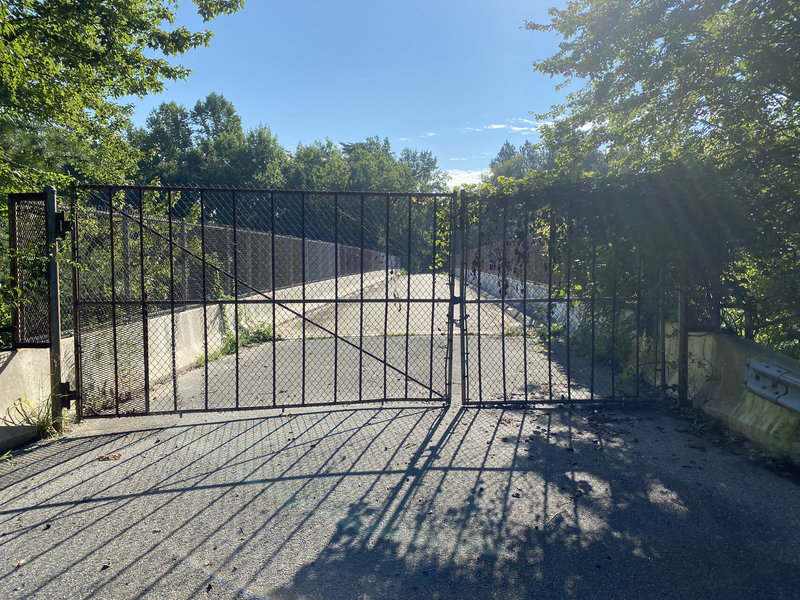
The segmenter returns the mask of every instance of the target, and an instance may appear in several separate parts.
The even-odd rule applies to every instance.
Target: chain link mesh
[[[576,402],[638,397],[641,392],[642,369],[641,348],[645,330],[641,321],[642,283],[635,250],[619,248],[593,227],[591,213],[572,212],[569,207],[533,206],[529,203],[472,197],[463,209],[467,225],[463,247],[465,326],[463,340],[467,347],[465,397],[468,403],[521,402]]]
[[[19,302],[15,311],[16,345],[45,345],[49,343],[49,293],[47,275],[47,226],[44,199],[11,199],[12,222],[11,233],[12,265],[12,282],[19,291]]]
[[[449,219],[442,216],[451,203],[451,196],[164,188],[118,188],[85,186],[80,192],[77,232],[80,279],[76,325],[79,335],[84,415],[88,416],[253,408],[400,399],[445,399],[447,391],[445,363],[450,255],[445,243]]]

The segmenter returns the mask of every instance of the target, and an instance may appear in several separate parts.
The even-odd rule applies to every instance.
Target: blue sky
[[[134,123],[142,125],[150,111],[162,101],[174,100],[189,107],[214,90],[232,101],[247,128],[266,123],[286,149],[329,137],[336,142],[354,142],[373,135],[388,137],[396,151],[406,147],[433,151],[442,169],[451,172],[453,184],[469,181],[486,168],[506,138],[516,145],[537,139],[534,113],[543,112],[563,97],[554,91],[556,81],[533,72],[531,62],[554,53],[558,40],[553,36],[524,30],[524,20],[547,21],[546,7],[564,2],[535,2],[519,0],[431,0],[313,1],[271,2],[248,0],[240,13],[215,20],[208,25],[216,34],[209,47],[189,52],[178,61],[194,71],[185,82],[168,83],[166,92],[136,101]],[[199,29],[203,24],[189,3],[182,3],[178,24]]]

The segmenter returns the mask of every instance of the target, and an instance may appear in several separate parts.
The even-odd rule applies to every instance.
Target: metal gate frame
[[[557,207],[552,201],[540,204],[538,217],[531,206],[535,198],[498,195],[490,207],[479,194],[461,193],[459,215],[459,293],[460,319],[462,405],[507,406],[550,404],[613,403],[656,396],[654,386],[645,383],[641,357],[644,332],[642,321],[642,265],[639,247],[617,251],[615,242],[595,239],[594,232],[585,241],[584,256],[578,256],[577,231],[593,218],[591,209],[584,215],[569,200]],[[490,331],[480,319],[486,311],[500,313],[500,330]],[[600,252],[617,257],[605,264],[607,284],[604,289],[598,274]],[[535,280],[533,254],[538,251],[540,263],[546,263],[546,273],[541,280]],[[590,337],[589,348],[575,348],[576,327]],[[487,344],[500,354],[499,369],[484,366],[495,352],[484,352]],[[623,318],[632,347],[625,349],[620,333]],[[507,381],[517,368],[520,374],[514,387]],[[581,286],[575,273],[582,265],[584,272]],[[623,287],[620,272],[625,272],[629,279]],[[486,217],[490,209],[496,211],[493,222]],[[511,344],[522,347],[515,353],[509,350]],[[494,238],[486,233],[489,226],[494,227]],[[469,345],[476,347],[473,361]],[[514,323],[517,329],[507,329],[508,322]],[[658,369],[657,357],[653,356],[653,366]],[[662,359],[660,367],[664,372],[662,336]],[[658,291],[659,307],[663,291]],[[495,279],[487,286],[486,279]]]
[[[80,372],[77,378],[82,400],[80,408],[83,417],[192,412],[408,400],[410,384],[428,396],[413,399],[449,403],[452,395],[454,253],[456,194],[428,194],[234,189],[183,187],[77,185],[75,194],[87,194],[93,207],[81,212],[74,197],[73,259],[84,268],[75,271],[75,351]],[[300,403],[277,403],[275,333],[272,337],[272,401],[255,407],[239,400],[240,313],[254,304],[271,308],[274,325],[276,308],[302,323],[302,395]],[[205,405],[188,408],[179,405],[176,354],[176,313],[190,305],[203,310]],[[233,309],[235,369],[235,403],[222,407],[209,406],[209,305],[220,305],[223,316]],[[333,202],[334,297],[307,297],[307,253],[313,240],[307,206],[315,198]],[[280,197],[299,202],[300,281],[293,282],[303,289],[301,298],[279,298],[276,292],[276,238],[281,239],[276,212]],[[307,327],[322,331],[334,340],[334,399],[323,402],[306,402],[306,361]],[[169,313],[173,405],[166,410],[153,408],[150,392],[154,379],[150,357],[153,341],[147,339],[154,312]],[[420,265],[413,277],[433,277],[431,297],[412,298],[412,236],[412,211],[431,213],[431,268],[425,276]],[[409,367],[409,316],[413,305],[430,304],[429,380],[411,374]],[[258,287],[241,274],[242,239],[259,235],[269,243],[270,285]],[[93,409],[88,402],[99,387],[88,364],[104,360],[100,355],[87,362],[88,337],[102,337],[92,311],[103,314],[111,325],[107,343],[110,357],[102,385],[104,403]],[[160,298],[150,298],[147,268],[148,237],[168,248],[168,295]],[[337,399],[338,361],[340,346],[359,351],[359,398],[352,400]],[[231,209],[225,235],[232,235],[233,265],[212,264],[209,246],[212,230],[221,226],[208,218],[209,212],[222,213],[220,202]],[[387,358],[388,306],[394,302],[406,313],[404,365],[394,364]],[[90,269],[88,253],[106,243],[108,264],[96,267],[108,270],[110,288],[102,298],[94,297],[83,271]],[[364,307],[377,304],[384,307],[383,351],[367,349],[364,338]],[[359,298],[346,298],[339,295],[340,255],[345,248],[358,259]],[[442,388],[434,386],[434,322],[437,309],[447,309],[446,338]],[[120,357],[121,348],[132,343],[126,328],[139,331],[135,344],[143,357],[140,383],[136,388],[120,380],[133,378]],[[383,365],[383,396],[364,398],[362,370],[364,357]],[[181,259],[183,271],[201,266],[202,297],[186,297],[176,287],[176,264]],[[365,255],[375,267],[378,254],[385,281],[383,297],[364,297]],[[358,303],[360,315],[358,344],[338,330],[340,306]],[[247,198],[260,200],[261,216],[269,225],[258,232],[242,226],[241,216],[248,211]],[[306,312],[308,305],[331,304],[336,312],[335,325],[328,328]],[[358,226],[349,233],[356,246],[345,246],[342,240],[344,204],[358,211]],[[180,217],[176,198],[192,197],[199,211],[199,222],[190,223]],[[209,279],[224,280],[232,287],[232,298],[209,300]],[[144,197],[149,193],[166,200],[166,214],[159,218],[147,214]],[[404,380],[404,393],[395,398],[386,394],[389,371]],[[406,296],[389,297],[389,277],[406,280]],[[138,265],[135,283],[130,275],[120,284],[120,263],[133,260]],[[365,246],[365,231],[385,233],[380,251]],[[364,211],[367,203],[381,207],[383,223],[369,220]],[[444,298],[437,298],[436,279],[447,276],[449,290]],[[107,230],[107,241],[88,238],[83,229]],[[393,223],[399,223],[403,234],[402,244],[391,238]],[[194,227],[199,245],[186,242],[185,231]],[[268,218],[262,209],[269,204]]]
[[[141,186],[80,185],[74,192],[88,194],[90,209],[81,216],[75,197],[73,248],[75,263],[83,262],[80,220],[108,228],[110,289],[106,298],[87,298],[79,269],[74,270],[77,383],[85,401],[89,390],[84,372],[88,318],[92,310],[106,313],[111,324],[113,406],[94,412],[81,403],[82,416],[116,416],[409,400],[409,384],[426,389],[427,400],[450,403],[454,393],[455,327],[459,328],[460,397],[463,405],[522,405],[542,403],[590,403],[623,401],[644,397],[641,355],[643,301],[641,260],[627,271],[607,250],[615,244],[584,239],[584,248],[577,243],[589,217],[574,210],[571,201],[560,207],[545,203],[535,214],[526,201],[502,195],[484,201],[479,193],[460,192],[429,194]],[[302,390],[300,403],[277,402],[275,332],[272,338],[272,400],[256,407],[240,401],[240,318],[250,305],[269,306],[275,327],[277,309],[302,323]],[[204,327],[204,404],[200,408],[179,406],[176,336],[178,313],[189,305],[202,308]],[[209,315],[211,305],[234,311],[235,402],[222,408],[209,405]],[[318,209],[321,198],[333,212],[334,296],[307,296],[307,286],[317,280],[307,276],[309,243],[317,243],[309,214]],[[155,378],[150,371],[148,325],[157,313],[170,319],[172,406],[166,409],[151,406],[150,389]],[[322,402],[306,402],[307,328],[319,330],[334,340],[333,398]],[[299,231],[294,231],[300,254],[300,298],[280,298],[276,284],[276,240],[288,234],[277,226],[280,211],[299,214]],[[432,212],[430,264],[425,272],[434,276],[431,297],[412,298],[412,210]],[[431,304],[430,376],[428,382],[409,373],[409,324],[412,304]],[[133,392],[120,383],[120,344],[130,342],[120,327],[132,324],[131,315],[138,315],[144,356],[141,389]],[[168,295],[158,298],[148,297],[146,237],[168,249]],[[270,244],[268,285],[255,285],[254,270],[243,276],[241,256],[251,236]],[[337,397],[341,346],[359,351],[358,398],[346,400]],[[394,363],[387,358],[389,304],[397,303],[406,315],[404,361]],[[434,389],[434,330],[436,309],[447,307],[442,387]],[[364,308],[376,303],[383,306],[383,351],[365,345]],[[365,357],[383,365],[383,395],[371,397],[364,395],[363,362]],[[358,343],[339,330],[339,309],[349,304],[359,304]],[[134,247],[138,247],[138,282],[126,281],[122,298],[118,278],[121,255],[129,264]],[[232,262],[213,264],[210,238],[231,236]],[[239,222],[254,197],[261,201],[261,229],[256,231]],[[364,274],[383,271],[383,297],[365,298]],[[359,297],[342,297],[339,292],[339,279],[351,273],[360,276]],[[335,326],[328,327],[315,320],[307,307],[322,304],[333,305]],[[201,264],[202,297],[189,293],[185,273]],[[633,340],[626,356],[620,358],[618,333],[624,317]],[[405,294],[389,299],[389,282],[396,272],[407,281]],[[149,194],[166,203],[166,214],[149,215],[143,198]],[[184,219],[176,199],[191,201],[199,211],[193,223]],[[227,282],[229,298],[208,298],[211,280]],[[389,372],[404,379],[404,393],[392,396],[387,392]],[[589,348],[575,349],[577,328],[590,337]],[[437,298],[436,276],[447,277],[447,297]],[[184,293],[177,289],[176,260],[182,261]],[[499,326],[486,326],[487,312],[499,317]],[[352,221],[348,237],[343,233],[345,213]],[[400,223],[402,239],[392,238],[394,223]],[[604,267],[608,283],[603,288],[597,270]],[[343,247],[349,249],[349,268],[340,257]],[[134,405],[138,393],[141,406],[129,411],[124,404]],[[610,337],[598,354],[601,334]],[[187,230],[193,228],[197,239],[187,241]],[[620,282],[619,270],[626,274],[633,281]],[[139,286],[138,298],[131,296],[131,288]],[[364,243],[368,227],[373,241]],[[125,250],[116,249],[121,236]],[[288,201],[288,212],[277,205]]]

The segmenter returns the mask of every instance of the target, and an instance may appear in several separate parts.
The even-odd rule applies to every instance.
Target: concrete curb
[[[15,449],[36,440],[35,428],[31,426],[0,426],[0,453]]]

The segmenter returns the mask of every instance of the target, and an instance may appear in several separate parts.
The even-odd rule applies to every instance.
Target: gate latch
[[[59,396],[61,400],[61,407],[65,409],[71,409],[71,401],[73,400],[77,401],[78,397],[77,390],[72,390],[69,382],[59,382]]]
[[[65,212],[61,211],[56,213],[56,234],[59,239],[64,240],[67,236],[72,230],[73,225],[72,221],[66,219]]]

